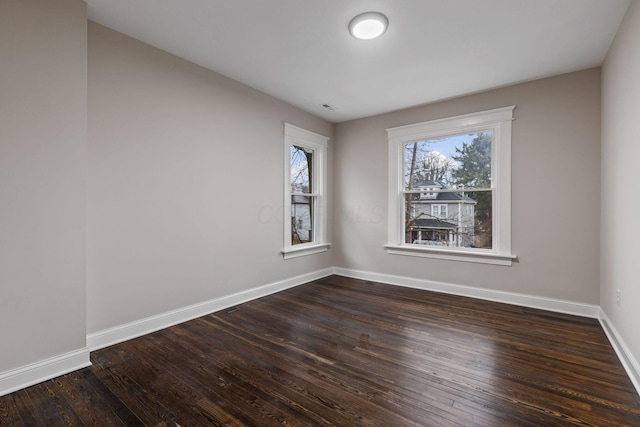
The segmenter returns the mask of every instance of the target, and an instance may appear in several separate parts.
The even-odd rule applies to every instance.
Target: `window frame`
[[[438,219],[447,219],[448,217],[448,204],[439,203],[439,204],[434,203],[432,204],[431,205],[431,217]],[[443,217],[442,214],[442,208],[444,208],[445,215]],[[437,212],[435,213],[438,215],[434,215],[434,208],[435,208]]]
[[[329,138],[285,122],[284,125],[284,244],[281,252],[285,260],[327,251],[331,245],[327,241],[327,205],[326,201],[327,163],[327,148]],[[291,198],[297,194],[291,192],[291,146],[301,147],[313,151],[311,182],[312,192],[305,196],[314,198],[314,205],[312,221],[313,241],[293,245],[291,239],[291,213],[292,207]]]
[[[387,128],[388,142],[389,176],[388,199],[388,241],[385,247],[388,254],[403,255],[511,266],[516,256],[511,253],[511,144],[513,113],[515,105],[506,107],[391,128]],[[491,130],[493,134],[491,167],[492,181],[491,185],[493,213],[492,240],[492,249],[466,248],[442,248],[416,245],[404,242],[404,148],[406,144],[436,138]],[[467,193],[474,189],[464,189]]]

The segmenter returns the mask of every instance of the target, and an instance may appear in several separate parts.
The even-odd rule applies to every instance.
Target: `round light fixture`
[[[350,22],[348,28],[352,36],[359,39],[367,40],[376,38],[382,35],[387,30],[388,24],[388,20],[386,16],[378,12],[365,12],[354,17]]]

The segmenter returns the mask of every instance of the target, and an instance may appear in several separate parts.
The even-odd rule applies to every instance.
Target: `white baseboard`
[[[68,373],[76,370],[91,366],[90,358],[88,348],[78,350],[47,359],[12,370],[0,373],[0,396],[2,396],[36,384]]]
[[[188,306],[135,321],[93,333],[87,335],[87,347],[93,351],[131,339],[206,315],[227,308],[262,297],[315,280],[333,274],[333,268],[324,269],[283,280],[244,291]]]
[[[637,392],[640,394],[640,365],[629,349],[622,338],[613,325],[609,318],[601,308],[598,316],[603,329],[622,364]]]
[[[334,274],[358,279],[439,292],[505,303],[598,319],[607,337],[639,395],[640,395],[640,365],[627,346],[604,311],[599,306],[568,301],[487,289],[427,280],[334,267]]]
[[[593,318],[599,318],[599,306],[563,300],[510,292],[501,291],[422,279],[368,272],[335,267],[333,272],[338,275],[365,280],[438,292],[516,305]]]
[[[529,307],[599,319],[601,325],[638,393],[640,394],[640,366],[605,313],[599,306],[569,301],[460,285],[413,278],[334,267],[320,270],[196,304],[93,333],[87,336],[87,348],[61,355],[9,371],[0,373],[0,396],[4,395],[82,368],[90,366],[89,352],[137,337],[202,316],[334,274],[353,278],[469,297]]]

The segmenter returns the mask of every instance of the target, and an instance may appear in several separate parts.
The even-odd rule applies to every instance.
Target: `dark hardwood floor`
[[[0,398],[0,426],[205,426],[210,425],[291,426],[324,425],[357,426],[640,426],[640,399],[596,320],[478,300],[332,276],[92,353],[93,366]]]

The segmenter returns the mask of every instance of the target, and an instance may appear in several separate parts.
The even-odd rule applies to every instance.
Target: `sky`
[[[435,150],[448,157],[452,157],[452,156],[457,154],[455,150],[456,147],[461,148],[464,142],[470,143],[477,134],[466,134],[447,137],[442,139],[430,140],[434,142],[429,144],[429,150]]]

